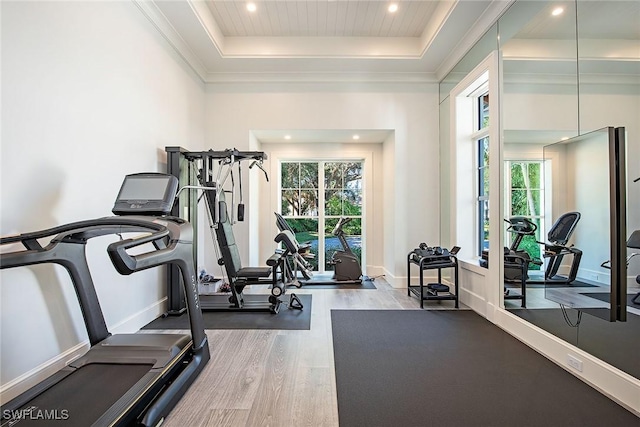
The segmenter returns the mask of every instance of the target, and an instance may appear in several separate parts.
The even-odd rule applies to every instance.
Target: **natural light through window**
[[[334,269],[329,261],[333,252],[340,249],[340,242],[332,233],[340,217],[352,218],[343,230],[350,247],[361,263],[362,261],[363,169],[363,161],[282,161],[281,165],[280,184],[281,213],[295,233],[298,242],[311,244],[311,251],[316,257],[310,261],[315,271],[328,271]]]

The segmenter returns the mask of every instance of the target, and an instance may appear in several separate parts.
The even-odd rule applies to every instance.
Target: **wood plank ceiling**
[[[400,2],[384,1],[335,1],[319,0],[265,1],[255,2],[256,8],[255,12],[248,12],[246,1],[208,0],[207,5],[224,35],[232,37],[257,37],[261,36],[276,37],[421,37],[440,1],[404,1]],[[388,11],[391,4],[396,4],[398,9],[394,12]]]

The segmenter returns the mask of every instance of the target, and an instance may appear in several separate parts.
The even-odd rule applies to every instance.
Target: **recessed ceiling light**
[[[394,3],[390,5],[389,4],[388,11],[392,13],[397,11],[398,9],[398,5],[395,3]]]
[[[356,134],[355,134],[352,136],[353,140],[359,140],[360,138],[360,136]]]
[[[562,137],[561,140],[562,141],[568,140],[570,138],[568,137]]]
[[[257,9],[257,7],[255,3],[247,3],[246,7],[248,11],[253,12],[255,12]]]
[[[562,14],[564,10],[562,7],[557,7],[552,11],[552,15],[554,16],[558,16]]]
[[[289,140],[291,139],[291,135],[285,135],[284,138],[285,140]]]

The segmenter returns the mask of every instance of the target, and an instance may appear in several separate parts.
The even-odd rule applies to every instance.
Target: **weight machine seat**
[[[242,278],[260,278],[269,277],[272,272],[272,267],[244,267],[236,272],[237,277]]]

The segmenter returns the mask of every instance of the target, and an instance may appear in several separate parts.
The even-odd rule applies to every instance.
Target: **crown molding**
[[[438,68],[435,73],[438,80],[442,80],[482,37],[498,20],[516,0],[494,0],[491,4],[470,28],[457,45],[445,59]]]
[[[155,27],[158,31],[174,50],[197,75],[204,83],[207,71],[197,54],[193,51],[153,1],[137,0],[132,0],[133,2]]]
[[[368,71],[360,72],[346,71],[301,73],[297,72],[235,72],[217,71],[206,64],[206,58],[200,58],[194,49],[189,45],[163,12],[161,0],[132,0],[136,5],[169,44],[204,83],[257,82],[344,82],[387,83],[398,82],[431,83],[440,81],[446,65],[440,67],[437,72],[382,72]],[[423,33],[422,38],[416,38],[401,50],[397,50],[399,41],[390,40],[381,44],[382,50],[375,51],[371,41],[364,38],[353,40],[354,46],[346,46],[342,53],[328,52],[326,46],[330,40],[319,41],[321,48],[325,44],[324,54],[318,56],[302,47],[300,40],[288,40],[289,46],[293,48],[294,58],[350,58],[385,59],[389,58],[417,60],[424,55],[422,48],[423,44],[429,42],[439,32],[439,28],[429,33]],[[232,37],[224,37],[204,2],[188,0],[180,4],[178,11],[185,16],[189,15],[194,25],[199,25],[210,45],[221,58],[255,58],[274,59],[273,52],[264,51],[268,40],[263,40],[262,54],[249,55],[244,49],[243,41]],[[471,46],[513,1],[495,0],[488,11],[479,18],[456,48],[461,52],[457,58],[452,54],[448,56],[446,61],[452,62],[451,69],[468,49],[461,49],[466,45]],[[290,58],[285,45],[283,51],[275,53],[275,58]],[[439,12],[447,16],[451,14],[454,7],[442,8]],[[363,48],[368,46],[368,50],[362,55]],[[237,56],[228,52],[237,52]],[[457,4],[460,0],[451,3]]]
[[[274,72],[270,73],[258,72],[246,72],[242,73],[232,72],[208,72],[205,77],[205,83],[211,84],[226,83],[343,83],[354,84],[361,83],[365,84],[372,83],[391,83],[410,84],[439,83],[434,73],[406,73],[372,72],[365,73],[357,72],[310,72],[306,73],[294,72]]]

